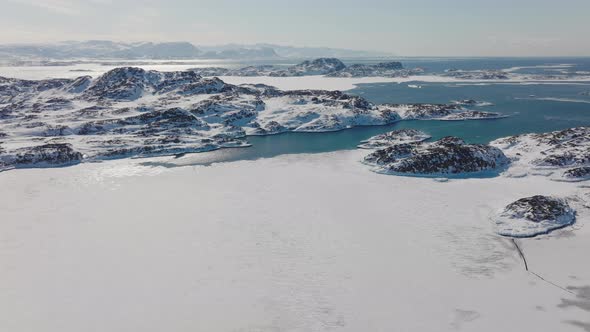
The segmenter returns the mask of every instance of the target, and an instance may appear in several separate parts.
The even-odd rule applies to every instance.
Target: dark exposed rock
[[[579,180],[583,180],[590,179],[590,166],[585,166],[581,167],[578,167],[570,169],[564,172],[563,176],[567,179]]]
[[[263,127],[261,127],[257,122],[253,127],[257,129],[252,133],[255,135],[269,135],[281,133],[287,131],[289,129],[275,121],[270,121]]]
[[[449,115],[453,112],[459,110],[458,106],[453,105],[437,104],[416,104],[408,107],[407,111],[404,112],[402,116],[406,119],[426,119],[436,117],[444,117]],[[402,105],[392,104],[386,106],[399,107]]]
[[[65,90],[70,93],[80,93],[86,90],[90,85],[92,81],[92,77],[90,76],[83,76],[77,78],[72,82],[65,87]]]
[[[421,142],[432,137],[423,132],[418,130],[412,129],[403,129],[399,130],[396,130],[383,134],[372,137],[366,141],[362,141],[358,147],[365,149],[376,149],[388,147],[396,145],[403,144]]]
[[[509,78],[509,73],[499,70],[475,70],[469,71],[465,70],[449,69],[442,75],[445,76],[452,77],[460,79],[479,80],[505,80]]]
[[[555,198],[546,196],[538,195],[520,199],[510,204],[506,207],[505,211],[511,214],[514,218],[525,219],[534,222],[540,222],[546,220],[554,220],[566,214],[571,213],[571,209],[565,200]]]
[[[375,166],[377,172],[390,173],[397,173],[413,175],[428,175],[474,173],[486,171],[496,171],[507,165],[509,161],[499,149],[490,146],[478,144],[465,144],[461,139],[454,137],[447,137],[432,143],[417,143],[401,144],[375,151],[364,158],[364,163]]]
[[[574,223],[576,218],[576,214],[575,210],[571,208],[566,200],[559,198],[537,195],[530,197],[522,198],[506,206],[499,214],[494,217],[500,235],[515,237],[530,237],[548,233],[554,230],[559,229]]]
[[[318,59],[305,61],[297,65],[290,67],[287,71],[290,76],[317,75],[323,75],[338,71],[344,69],[346,66],[339,59],[333,58],[318,58]]]
[[[39,164],[55,165],[54,166],[71,164],[80,162],[83,157],[81,153],[75,151],[70,144],[63,143],[59,144],[46,144],[38,146],[16,149],[14,156],[6,156],[3,161],[8,164],[12,164],[18,167]]]
[[[403,70],[403,65],[399,62],[385,62],[387,63],[369,64],[354,64],[335,72],[329,74],[326,76],[337,77],[405,77],[413,74],[417,74],[418,72],[414,70]]]
[[[590,163],[590,146],[577,151],[552,151],[550,155],[539,159],[534,162],[539,166],[549,166],[560,167],[580,165],[584,165]]]
[[[364,158],[364,162],[371,165],[385,165],[396,162],[400,159],[410,156],[415,150],[418,144],[414,143],[404,143],[402,144],[398,144],[382,149],[377,150],[368,155]]]
[[[114,69],[104,74],[94,81],[84,93],[86,97],[92,97],[119,100],[135,100],[142,96],[145,92],[158,93],[165,93],[180,88],[184,89],[180,93],[208,93],[222,89],[221,80],[202,81],[200,76],[195,73],[190,71],[180,72],[165,72],[147,71],[141,68],[127,67],[123,67]]]

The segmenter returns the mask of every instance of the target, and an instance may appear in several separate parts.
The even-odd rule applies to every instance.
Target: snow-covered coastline
[[[377,175],[358,162],[366,153],[365,149],[313,155],[285,155],[273,158],[191,167],[169,168],[143,166],[140,160],[126,159],[49,169],[25,169],[0,173],[1,265],[0,308],[4,314],[0,329],[10,331],[81,331],[90,326],[97,331],[250,331],[255,330],[326,331],[396,330],[413,331],[496,331],[500,330],[577,331],[588,322],[590,271],[586,262],[590,239],[587,188],[538,176],[451,180],[442,184],[431,179]],[[510,202],[540,193],[568,197],[578,212],[576,225],[533,239],[515,240],[528,262],[529,273],[512,240],[496,235],[491,217]]]
[[[363,98],[338,91],[322,90],[282,90],[263,84],[233,85],[216,78],[204,78],[193,72],[160,72],[131,67],[113,69],[96,79],[84,75],[75,79],[58,79],[31,81],[0,77],[0,151],[0,170],[49,164],[57,166],[81,162],[137,156],[141,157],[211,151],[222,148],[243,147],[250,145],[244,138],[249,135],[271,135],[290,131],[299,132],[322,132],[337,131],[359,126],[387,125],[398,121],[419,119],[440,120],[473,120],[494,119],[506,117],[500,113],[471,110],[457,104],[374,104]]]

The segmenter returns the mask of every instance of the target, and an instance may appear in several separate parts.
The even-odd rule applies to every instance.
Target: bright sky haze
[[[315,46],[381,51],[399,55],[442,56],[589,56],[590,8],[589,0],[364,0],[247,0],[165,0],[0,0],[0,43],[46,43],[59,41],[99,39],[121,41],[188,41],[198,45],[271,43],[298,46]]]

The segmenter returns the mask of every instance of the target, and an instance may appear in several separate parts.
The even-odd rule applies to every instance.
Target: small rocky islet
[[[499,213],[493,218],[500,235],[511,237],[531,237],[544,234],[573,224],[576,219],[576,212],[568,203],[565,199],[541,195],[535,195],[535,196],[523,198],[509,204]]]
[[[467,144],[462,139],[448,136],[434,142],[419,141],[407,143],[395,143],[388,147],[376,150],[364,157],[363,163],[372,166],[372,170],[378,173],[420,176],[459,176],[463,175],[497,171],[509,164],[509,159],[497,148],[481,144]]]
[[[389,132],[372,137],[369,139],[361,142],[358,146],[358,148],[365,149],[377,149],[407,143],[415,143],[424,141],[431,138],[431,136],[421,131],[414,129],[401,129]]]
[[[292,77],[322,75],[329,77],[406,77],[423,73],[421,68],[405,69],[400,61],[392,61],[373,64],[355,64],[347,65],[337,58],[320,58],[312,60],[308,60],[292,66],[278,66],[268,65],[250,66],[239,68],[207,67],[190,69],[191,71],[203,76],[243,76],[247,77],[256,76],[283,77]]]

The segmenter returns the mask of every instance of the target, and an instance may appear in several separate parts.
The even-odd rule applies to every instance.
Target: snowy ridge
[[[496,118],[499,114],[466,110],[456,105],[411,104],[407,105],[373,104],[361,97],[349,95],[338,91],[312,90],[282,91],[270,86],[258,84],[231,85],[217,78],[204,78],[192,71],[178,72],[149,71],[138,68],[126,67],[112,70],[95,79],[85,76],[74,79],[56,79],[36,81],[0,78],[0,154],[1,168],[70,164],[76,162],[133,156],[147,156],[207,151],[230,147],[244,147],[249,145],[243,138],[248,135],[269,135],[287,131],[310,132],[336,131],[357,126],[384,125],[407,119],[473,119]],[[37,157],[23,159],[18,156],[31,153]]]

